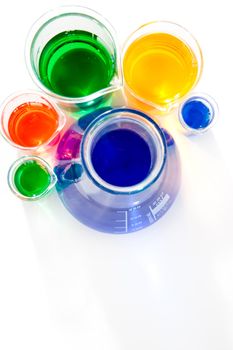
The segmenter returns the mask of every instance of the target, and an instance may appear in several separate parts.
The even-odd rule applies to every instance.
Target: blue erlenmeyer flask
[[[103,232],[118,233],[127,233],[139,230],[154,223],[165,214],[174,201],[178,192],[180,183],[180,164],[179,155],[174,140],[170,134],[163,130],[149,117],[140,111],[124,108],[100,111],[89,117],[90,125],[83,124],[84,119],[76,122],[66,132],[60,142],[57,152],[58,165],[54,168],[58,178],[57,189],[60,198],[67,209],[73,216],[86,225]],[[113,176],[108,176],[110,171]]]

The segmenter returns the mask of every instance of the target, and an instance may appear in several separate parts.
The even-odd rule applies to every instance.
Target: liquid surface
[[[111,55],[105,47],[99,40],[97,36],[85,31],[74,30],[60,33],[51,39],[44,48],[41,54],[39,62],[39,72],[42,83],[50,90],[60,95],[68,97],[81,97],[86,96],[99,90],[108,87],[115,71],[115,63]]]
[[[145,179],[149,173],[151,166],[151,155],[149,147],[142,137],[130,130],[126,129],[118,129],[106,133],[102,136],[100,138],[95,145],[91,155],[93,167],[97,173],[103,180],[112,185],[125,187],[128,186],[132,186],[139,183]]]
[[[30,103],[25,103],[17,107],[12,113],[9,119],[8,124],[8,129],[9,135],[12,141],[18,145],[25,147],[35,147],[47,142],[57,129],[58,125],[58,115],[56,111],[50,107],[44,104],[40,103],[28,102]]]
[[[190,99],[192,100],[189,100],[183,105],[181,113],[182,113],[182,117],[184,121],[189,127],[197,130],[206,128],[210,124],[213,119],[213,112],[210,105],[203,100],[194,99]]]
[[[40,195],[44,193],[50,184],[50,179],[51,179],[50,175],[46,169],[35,161],[33,160],[29,160],[19,166],[15,173],[14,178],[14,182],[15,186],[19,192],[21,194],[28,197],[32,197]]]
[[[154,104],[164,106],[185,95],[194,85],[196,81],[198,73],[198,63],[196,57],[193,52],[184,42],[172,35],[163,33],[155,33],[141,37],[133,42],[128,48],[125,54],[123,62],[124,77],[129,88],[138,96]]]

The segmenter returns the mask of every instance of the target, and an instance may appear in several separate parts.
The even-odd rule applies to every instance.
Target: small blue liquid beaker
[[[154,223],[164,215],[173,203],[179,190],[180,180],[180,164],[179,155],[173,138],[166,131],[162,131],[158,125],[144,113],[131,109],[121,108],[107,111],[95,118],[87,127],[84,132],[78,122],[74,123],[61,139],[57,152],[58,165],[54,168],[58,179],[56,187],[60,198],[67,209],[73,216],[86,225],[103,232],[116,233],[126,233],[139,230]]]
[[[206,132],[213,124],[218,111],[218,107],[217,104],[213,98],[205,94],[200,94],[196,93],[189,96],[189,98],[184,101],[181,105],[179,109],[179,119],[181,124],[186,131],[190,134],[198,134]]]

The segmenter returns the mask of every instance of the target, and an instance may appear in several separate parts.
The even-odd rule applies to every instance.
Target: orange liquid
[[[12,141],[18,145],[25,147],[34,147],[39,146],[44,143],[48,141],[58,128],[58,115],[56,111],[52,108],[44,104],[36,102],[28,102],[30,103],[25,103],[17,107],[12,113],[9,119],[8,126],[8,131]]]
[[[123,65],[124,75],[126,83],[133,93],[145,100],[159,106],[165,107],[188,93],[195,84],[197,80],[198,72],[198,63],[195,55],[189,46],[173,35],[162,33],[155,33],[140,37],[129,46],[125,54],[123,61]]]

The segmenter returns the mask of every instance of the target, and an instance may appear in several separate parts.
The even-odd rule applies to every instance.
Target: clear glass
[[[139,108],[144,111],[161,114],[166,114],[170,112],[173,108],[176,108],[185,96],[188,93],[194,88],[200,79],[203,67],[203,60],[202,53],[200,47],[198,43],[191,33],[183,27],[177,24],[172,22],[162,21],[155,21],[143,25],[130,35],[125,43],[123,48],[122,61],[124,67],[124,58],[127,51],[131,44],[140,38],[147,36],[151,34],[160,33],[170,34],[183,42],[190,50],[196,58],[197,64],[197,75],[195,81],[188,92],[184,95],[177,95],[174,99],[165,105],[160,104],[156,104],[152,101],[144,98],[136,93],[127,83],[125,77],[124,80],[125,93],[127,97],[129,105]]]
[[[33,201],[38,200],[42,198],[48,194],[54,187],[57,181],[57,179],[56,175],[50,166],[46,161],[39,157],[35,156],[23,156],[15,161],[11,166],[8,172],[8,183],[9,187],[14,194],[15,195],[22,200]],[[50,183],[48,187],[46,188],[44,192],[39,195],[34,195],[36,196],[30,197],[26,196],[20,193],[16,187],[14,182],[15,174],[18,168],[23,164],[31,160],[34,161],[38,164],[45,169],[46,169],[50,176]]]
[[[218,110],[218,105],[214,98],[208,95],[209,94],[195,92],[191,94],[181,103],[181,104],[178,111],[178,115],[180,123],[186,135],[197,135],[202,134],[209,130],[215,124],[219,109]],[[190,101],[199,101],[206,105],[211,113],[210,117],[210,121],[206,127],[198,128],[193,128],[188,125],[187,124],[184,119],[182,111],[185,104],[189,102]]]
[[[154,223],[163,216],[174,202],[180,186],[180,161],[174,140],[166,131],[161,129],[150,117],[140,111],[124,108],[107,111],[95,118],[86,128],[84,132],[77,121],[65,133],[58,147],[57,154],[58,163],[54,170],[57,175],[58,181],[56,186],[59,196],[67,210],[76,218],[86,225],[103,232],[118,233],[126,233],[136,231]],[[91,153],[96,142],[103,133],[119,128],[132,130],[140,135],[148,143],[151,154],[151,166],[149,174],[143,181],[133,186],[121,187],[111,185],[98,176],[92,164]]]
[[[115,31],[108,21],[96,12],[84,7],[76,6],[64,6],[53,10],[40,17],[31,28],[26,44],[25,54],[26,58],[26,64],[30,74],[35,83],[44,91],[56,100],[57,103],[68,113],[73,116],[79,111],[100,103],[110,98],[113,92],[120,89],[122,85],[122,78],[119,51],[116,39]],[[116,71],[108,87],[93,93],[87,96],[76,98],[65,97],[57,94],[47,88],[41,81],[38,69],[40,56],[43,49],[50,39],[63,31],[81,30],[90,32],[98,37],[98,39],[105,47],[111,55],[116,64]]]
[[[1,133],[7,142],[13,146],[17,148],[25,151],[38,152],[42,152],[51,146],[57,143],[59,138],[60,133],[64,126],[66,121],[66,118],[64,114],[57,106],[53,101],[48,99],[46,95],[42,93],[34,91],[21,91],[11,95],[5,100],[1,106],[0,113],[1,120],[0,127]],[[56,130],[46,142],[42,143],[38,146],[32,147],[25,147],[18,144],[13,141],[9,133],[8,125],[12,112],[18,107],[23,104],[32,103],[41,103],[45,105],[54,110],[58,117],[58,125]]]

